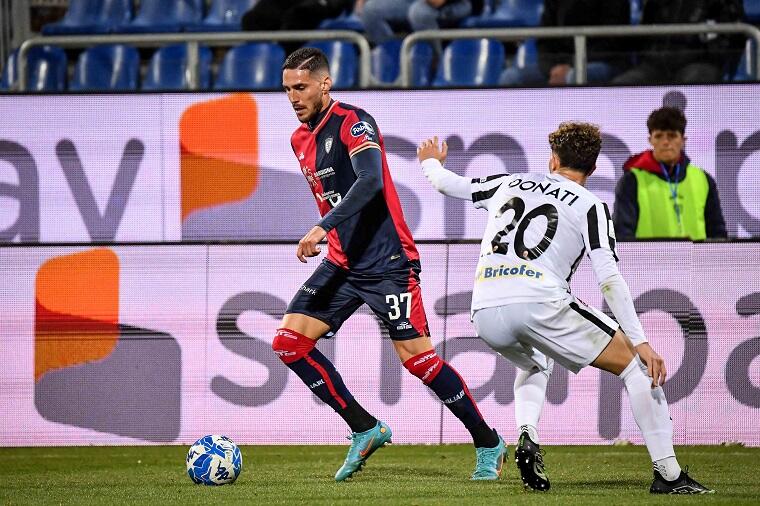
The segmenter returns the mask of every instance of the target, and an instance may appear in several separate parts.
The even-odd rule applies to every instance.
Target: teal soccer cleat
[[[490,448],[476,448],[476,467],[471,477],[471,480],[497,480],[500,476],[503,465],[507,457],[507,449],[503,439],[498,435],[499,442],[496,447]]]
[[[378,421],[375,427],[367,431],[359,433],[352,433],[349,437],[352,441],[351,445],[344,463],[335,475],[335,480],[340,482],[352,477],[354,473],[360,471],[369,457],[378,449],[391,442],[392,432],[390,428],[382,421]]]

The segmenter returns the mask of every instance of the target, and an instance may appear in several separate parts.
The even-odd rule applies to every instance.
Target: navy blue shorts
[[[407,340],[430,334],[422,300],[419,276],[420,268],[419,263],[415,261],[407,262],[406,267],[376,275],[364,275],[356,274],[341,268],[327,260],[323,260],[311,276],[300,288],[288,306],[286,312],[302,314],[321,320],[331,327],[325,337],[330,337],[336,333],[341,326],[362,304],[366,303],[377,317],[383,322],[392,340]]]

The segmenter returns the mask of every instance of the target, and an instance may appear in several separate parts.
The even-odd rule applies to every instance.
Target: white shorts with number
[[[616,322],[597,309],[587,306],[574,297],[570,296],[563,300],[548,302],[534,302],[516,303],[477,310],[472,318],[479,336],[493,349],[522,369],[529,370],[535,367],[544,370],[551,367],[550,357],[574,373],[593,362],[607,346],[619,326]]]

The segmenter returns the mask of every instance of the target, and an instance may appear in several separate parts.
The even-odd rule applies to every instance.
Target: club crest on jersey
[[[327,153],[329,153],[332,147],[333,143],[333,138],[334,137],[330,136],[325,140],[324,146],[326,154]]]
[[[354,137],[359,137],[363,134],[366,133],[368,137],[374,136],[375,134],[374,128],[366,121],[360,121],[356,123],[351,127],[351,135]]]

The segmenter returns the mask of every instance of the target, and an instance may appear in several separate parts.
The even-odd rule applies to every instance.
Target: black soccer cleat
[[[658,471],[654,469],[654,480],[650,488],[650,493],[655,494],[713,494],[715,491],[704,486],[687,475],[688,467],[682,471],[680,475],[675,481],[666,481]]]
[[[536,443],[532,441],[527,432],[522,432],[519,439],[515,452],[515,461],[519,471],[524,486],[539,491],[548,491],[550,487],[550,483],[545,473],[545,469],[543,461],[543,452]]]

